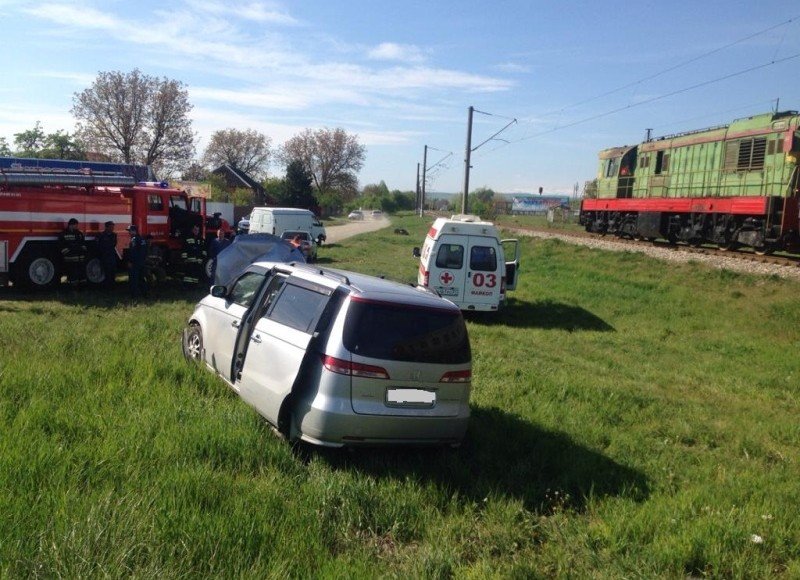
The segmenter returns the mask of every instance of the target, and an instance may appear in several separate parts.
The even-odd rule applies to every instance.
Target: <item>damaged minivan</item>
[[[198,304],[183,334],[184,356],[207,366],[290,441],[300,439],[310,443],[334,447],[391,444],[424,444],[457,446],[466,434],[471,384],[471,355],[468,335],[460,309],[430,291],[360,274],[291,263],[255,262],[227,286],[213,285],[211,293]]]

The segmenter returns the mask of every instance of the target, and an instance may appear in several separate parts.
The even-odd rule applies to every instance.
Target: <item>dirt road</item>
[[[353,236],[389,227],[391,224],[390,220],[384,217],[376,219],[372,219],[369,217],[363,220],[355,220],[349,223],[343,225],[328,227],[326,229],[327,238],[325,244],[339,243],[340,241]]]

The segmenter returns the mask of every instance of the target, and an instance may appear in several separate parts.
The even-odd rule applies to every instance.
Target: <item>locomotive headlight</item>
[[[797,152],[793,152],[791,153],[787,153],[785,159],[786,163],[795,163],[796,165],[798,158],[798,154]]]

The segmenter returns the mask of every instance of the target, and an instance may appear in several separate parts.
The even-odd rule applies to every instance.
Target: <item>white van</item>
[[[421,253],[419,248],[414,248],[414,256],[420,258],[418,284],[432,289],[458,306],[461,310],[496,311],[504,300],[508,291],[515,290],[520,263],[518,239],[500,240],[497,228],[490,222],[482,221],[480,217],[472,215],[454,215],[450,218],[437,218],[427,234]],[[506,256],[512,259],[506,262]]]
[[[286,230],[309,232],[312,238],[320,245],[326,240],[325,228],[310,210],[295,208],[263,207],[254,207],[250,215],[249,222],[249,233],[268,233],[280,237]]]

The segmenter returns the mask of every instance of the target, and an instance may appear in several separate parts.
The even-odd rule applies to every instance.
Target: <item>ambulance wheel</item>
[[[33,288],[37,288],[41,289],[51,287],[58,283],[60,278],[59,272],[54,260],[51,257],[39,255],[28,259],[22,266],[19,273],[18,280],[21,285]]]
[[[182,343],[184,355],[187,361],[196,363],[202,361],[203,351],[203,343],[202,330],[198,324],[191,324],[184,330]]]
[[[88,260],[85,267],[86,279],[92,284],[101,284],[105,279],[105,274],[100,260],[97,256]]]

